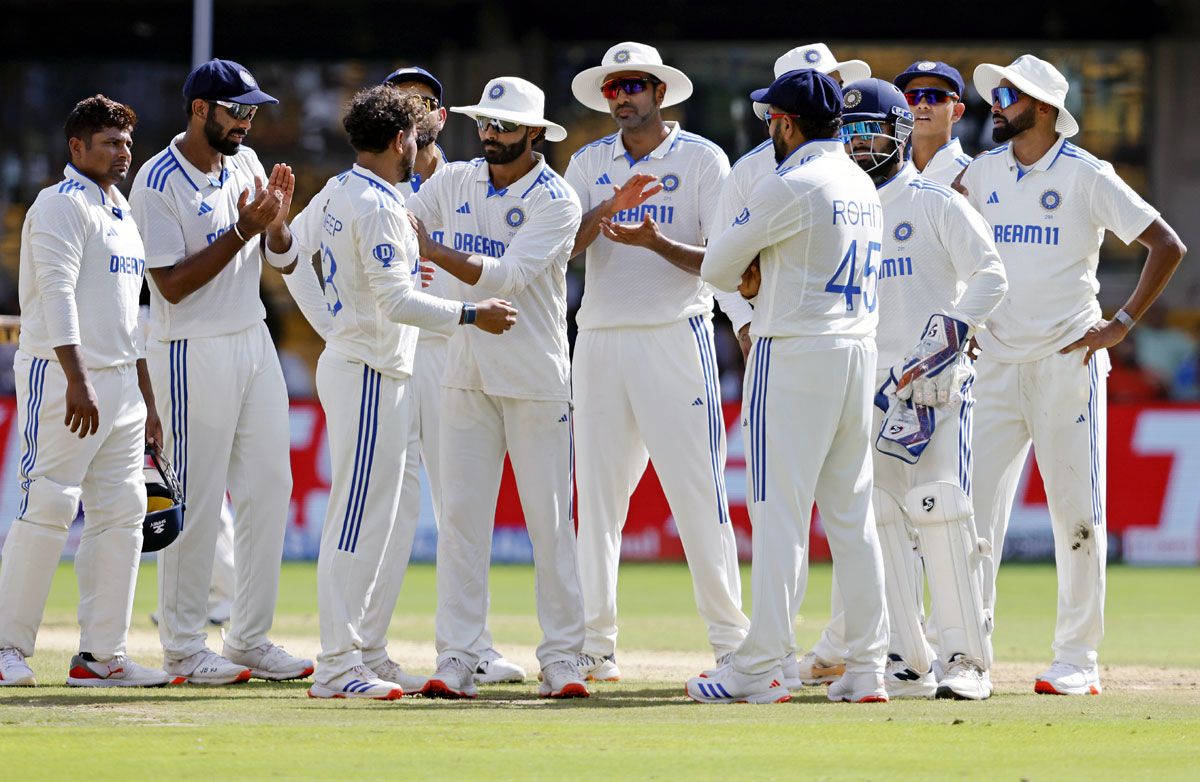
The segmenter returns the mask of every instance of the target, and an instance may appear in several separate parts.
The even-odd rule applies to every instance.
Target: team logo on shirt
[[[847,91],[844,95],[843,104],[845,108],[855,108],[862,100],[862,92],[856,89]]]
[[[619,63],[624,63],[629,61],[630,57],[630,52],[627,50],[620,50],[614,54],[614,62]]]
[[[916,69],[922,71],[928,71],[932,70],[937,67],[935,62],[928,61],[924,61],[917,64]]]
[[[671,173],[662,177],[661,182],[664,192],[673,192],[678,189],[680,183],[680,179],[678,175]]]
[[[505,92],[505,88],[503,84],[497,83],[490,88],[488,92],[488,99],[497,100],[502,97]]]
[[[820,60],[820,54],[816,49],[811,49],[804,52],[804,58],[807,63],[814,64]]]
[[[381,243],[375,247],[372,253],[373,257],[382,264],[383,268],[391,268],[390,263],[394,259],[396,254],[395,249],[391,244],[385,243]]]
[[[914,228],[911,222],[905,221],[897,225],[893,231],[893,237],[898,242],[906,242],[912,237]]]
[[[1058,191],[1051,189],[1044,192],[1040,198],[1040,204],[1042,208],[1048,211],[1052,211],[1058,208],[1061,204],[1061,196]]]
[[[747,207],[743,209],[739,216],[733,221],[733,225],[740,225],[744,224],[749,221],[750,217],[750,213]]]
[[[513,207],[505,214],[505,221],[509,228],[515,229],[520,227],[525,221],[526,217],[525,213],[518,207]]]
[[[243,69],[239,71],[239,75],[243,83],[250,89],[257,89],[258,87],[256,80],[253,77],[247,70]]]

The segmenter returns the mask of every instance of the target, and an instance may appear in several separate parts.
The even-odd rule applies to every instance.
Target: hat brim
[[[223,100],[248,105],[276,104],[280,103],[276,98],[258,89],[255,89],[239,95],[227,95],[214,96],[208,99],[215,100]]]
[[[960,86],[949,77],[945,75],[933,72],[911,71],[907,71],[896,76],[892,83],[902,91],[906,90],[909,83],[915,79],[920,78],[934,78],[938,79],[958,92],[961,101],[965,96],[965,85]]]
[[[450,107],[450,112],[471,116],[483,116],[533,127],[542,127],[546,129],[546,140],[553,142],[565,141],[567,134],[565,128],[544,118],[536,117],[527,114],[499,109],[493,106],[477,105]]]
[[[396,71],[389,75],[382,83],[389,84],[394,81],[397,83],[414,82],[426,85],[435,92],[435,96],[439,102],[442,100],[443,89],[441,84],[434,78],[418,72],[406,71]]]
[[[572,81],[572,91],[576,99],[587,108],[606,113],[610,111],[608,102],[601,93],[601,86],[606,81],[609,74],[627,71],[648,73],[663,82],[667,87],[662,108],[682,103],[692,95],[693,85],[689,78],[680,70],[664,65],[629,62],[630,63],[596,66],[585,70],[576,75]]]
[[[974,87],[985,102],[991,103],[991,90],[999,86],[1001,80],[1008,80],[1016,89],[1059,110],[1054,130],[1067,138],[1074,136],[1080,131],[1078,123],[1061,102],[1051,96],[1035,83],[1005,67],[985,63],[977,66],[973,74]]]
[[[839,62],[832,68],[823,72],[827,75],[837,71],[842,78],[842,84],[849,84],[871,77],[871,70],[869,65],[865,61],[859,60],[851,60],[843,62]]]

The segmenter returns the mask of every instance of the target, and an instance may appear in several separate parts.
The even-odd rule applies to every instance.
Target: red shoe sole
[[[1041,694],[1067,695],[1070,693],[1063,693],[1054,688],[1049,681],[1039,680],[1035,682],[1034,692]],[[1101,691],[1096,687],[1089,684],[1089,692],[1084,694],[1099,695]]]
[[[590,693],[584,685],[569,684],[557,693],[551,693],[543,695],[539,693],[540,697],[559,698],[585,698],[590,697]]]
[[[444,683],[438,680],[430,680],[420,692],[424,697],[445,698],[460,698],[475,699],[477,695],[468,694],[450,688]]]

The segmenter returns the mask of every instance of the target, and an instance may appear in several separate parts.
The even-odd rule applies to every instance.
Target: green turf
[[[355,776],[451,779],[981,779],[1028,780],[1191,779],[1200,765],[1200,691],[1192,686],[1129,688],[1094,698],[1062,698],[1005,692],[984,703],[895,701],[878,707],[829,704],[820,689],[805,690],[790,703],[773,706],[700,706],[684,699],[681,681],[630,681],[595,686],[591,700],[553,704],[537,698],[535,685],[486,688],[480,700],[466,704],[406,698],[394,703],[318,702],[303,697],[304,683],[247,685],[220,690],[187,687],[127,692],[70,690],[60,687],[0,691],[0,778],[7,780],[82,778],[93,780],[170,776],[175,779],[347,779]],[[1195,598],[1200,592],[1200,569],[1109,569],[1108,632],[1101,655],[1105,665],[1198,667],[1200,634]],[[624,566],[621,575],[621,649],[704,649],[704,630],[695,615],[689,579],[682,566]],[[1001,570],[997,660],[1049,662],[1055,597],[1053,568],[1045,566],[1007,566]],[[492,571],[492,623],[498,646],[536,643],[538,635],[532,612],[532,569],[500,566]],[[281,634],[315,634],[314,567],[305,563],[285,565],[276,627]],[[392,636],[429,643],[435,597],[432,567],[411,568]],[[797,639],[808,647],[828,616],[829,568],[815,567]],[[76,589],[69,565],[59,569],[46,615],[46,625],[73,626]],[[135,625],[145,628],[154,605],[154,571],[143,569],[135,609]],[[59,681],[70,650],[44,650],[31,662],[45,681]]]

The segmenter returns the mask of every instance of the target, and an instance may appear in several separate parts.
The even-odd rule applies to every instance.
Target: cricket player
[[[964,80],[958,70],[944,62],[923,60],[914,63],[906,70],[895,77],[892,83],[902,91],[914,115],[915,123],[910,142],[911,159],[918,173],[926,179],[949,187],[972,159],[965,154],[957,137],[952,136],[953,127],[963,116],[966,108],[962,101],[965,94]]]
[[[71,158],[61,181],[43,190],[28,211],[22,228],[19,283],[21,329],[14,367],[17,389],[18,430],[22,433],[18,513],[9,530],[0,560],[0,686],[35,686],[37,681],[29,665],[56,567],[82,499],[87,509],[82,536],[74,563],[79,585],[80,652],[72,658],[66,683],[71,686],[116,687],[167,685],[167,673],[143,667],[125,656],[147,504],[143,467],[145,442],[162,439],[138,321],[138,304],[145,264],[143,244],[127,202],[116,186],[128,173],[136,117],[132,109],[98,94],[77,103],[63,126]]]
[[[745,378],[742,419],[747,447],[747,491],[754,530],[752,576],[754,600],[749,633],[728,664],[686,682],[689,696],[704,703],[788,701],[780,662],[793,643],[792,623],[798,608],[800,567],[807,554],[808,527],[814,500],[820,506],[846,608],[846,674],[829,688],[829,699],[859,702],[887,701],[883,680],[887,632],[881,552],[871,505],[870,412],[876,363],[875,330],[883,213],[871,179],[848,157],[838,136],[843,97],[834,79],[813,69],[788,71],[750,98],[769,107],[766,113],[779,171],[756,184],[739,218],[707,247],[700,277],[723,290],[735,290],[756,256],[760,258],[761,280],[751,331],[754,341]]]
[[[167,673],[194,683],[228,684],[254,677],[277,680],[298,678],[312,674],[313,661],[292,656],[267,638],[275,607],[290,491],[288,400],[278,359],[264,320],[265,313],[258,291],[263,259],[289,273],[296,263],[286,219],[295,180],[287,166],[275,165],[269,180],[253,151],[242,145],[259,104],[278,102],[262,90],[247,69],[229,60],[211,60],[194,69],[184,83],[188,128],[141,168],[132,187],[131,202],[145,242],[151,301],[149,364],[157,400],[163,407],[166,445],[187,497],[187,522],[177,542],[159,554],[159,628]],[[221,656],[207,647],[204,626],[221,507],[227,486],[235,513],[235,589],[230,626]]]
[[[885,684],[890,697],[942,697],[978,700],[990,697],[990,617],[982,605],[981,552],[970,501],[972,450],[971,436],[973,363],[965,354],[967,343],[1002,299],[1008,284],[987,223],[955,192],[920,175],[906,160],[906,142],[916,134],[911,103],[894,84],[871,78],[844,86],[842,137],[854,159],[875,182],[883,208],[885,229],[879,265],[878,395],[872,432],[879,432],[873,452],[875,482],[872,500],[883,553],[890,638]],[[925,574],[930,582],[932,614],[940,630],[941,678],[934,675],[935,651],[926,640],[923,604]],[[913,552],[915,547],[924,558],[924,575]]]
[[[352,170],[332,178],[294,221],[293,238],[301,258],[320,252],[327,318],[320,331],[327,343],[317,367],[318,389],[326,416],[332,472],[330,499],[323,529],[318,566],[318,587],[322,648],[309,696],[323,698],[368,698],[390,700],[403,696],[403,685],[381,677],[375,668],[364,665],[362,623],[398,515],[408,442],[407,434],[414,419],[408,388],[419,326],[451,334],[459,324],[473,324],[495,335],[507,331],[516,320],[516,310],[496,298],[474,304],[431,296],[419,290],[418,242],[395,184],[411,180],[417,152],[417,128],[428,112],[422,100],[382,84],[356,93],[342,122],[358,157]],[[306,269],[298,277],[315,289],[318,279]],[[406,562],[386,563],[402,569]]]
[[[397,520],[362,623],[363,661],[384,680],[400,683],[407,693],[422,690],[426,678],[408,673],[387,656],[387,630],[395,609],[411,552],[420,512],[420,466],[423,461],[428,479],[435,524],[440,517],[442,483],[440,479],[438,428],[442,376],[446,358],[448,336],[434,329],[420,328],[411,377],[407,383],[414,419],[406,461]],[[395,70],[383,81],[407,94],[418,95],[427,110],[415,131],[417,150],[412,177],[395,185],[406,200],[447,164],[444,153],[436,142],[447,118],[442,85],[428,70],[410,65]],[[526,671],[502,656],[493,646],[490,630],[485,625],[475,649],[478,660],[474,676],[476,683],[523,682]],[[446,273],[436,274],[423,290],[431,295],[445,296],[449,285]]]
[[[977,440],[988,445],[976,463],[975,498],[980,534],[989,540],[997,564],[1020,473],[1032,443],[1047,492],[1059,582],[1053,665],[1036,679],[1035,692],[1072,695],[1101,693],[1096,652],[1103,635],[1106,549],[1106,377],[1110,367],[1107,348],[1119,343],[1162,292],[1186,250],[1171,227],[1113,171],[1113,167],[1067,141],[1080,128],[1065,106],[1069,83],[1052,64],[1026,53],[1007,66],[981,64],[974,70],[974,88],[992,102],[993,138],[1001,145],[970,163],[961,180],[969,201],[989,222],[1007,274],[1010,290],[979,337],[982,354],[976,365]],[[1136,240],[1150,251],[1136,287],[1111,321],[1103,318],[1096,298],[1098,251],[1106,229],[1127,243]],[[984,574],[985,606],[995,606],[995,568]]]
[[[656,48],[629,41],[609,48],[600,65],[582,71],[572,81],[572,92],[585,107],[611,114],[619,130],[575,152],[565,178],[579,196],[584,214],[572,253],[586,252],[585,282],[573,360],[579,495],[579,563],[588,633],[578,667],[590,679],[616,681],[620,674],[615,659],[617,635],[617,577],[621,537],[631,495],[651,458],[673,515],[693,579],[694,596],[716,658],[726,656],[742,643],[749,623],[741,610],[741,582],[724,481],[725,436],[712,327],[712,289],[698,278],[706,239],[718,229],[716,206],[728,168],[727,157],[715,144],[661,118],[661,109],[688,99],[692,84],[680,70],[664,65]],[[735,293],[721,295],[743,309],[748,305]]]
[[[423,693],[443,697],[476,697],[477,641],[485,625],[488,606],[488,573],[496,501],[506,450],[510,457],[533,549],[538,617],[544,635],[536,653],[541,666],[540,696],[588,697],[575,663],[584,639],[583,607],[575,556],[575,537],[571,509],[572,453],[565,269],[580,222],[578,196],[532,147],[543,138],[561,142],[567,131],[544,117],[544,93],[532,83],[514,76],[491,79],[477,104],[449,109],[476,120],[484,157],[448,165],[409,199],[410,209],[430,232],[442,231],[447,245],[422,232],[421,255],[451,274],[453,297],[502,296],[521,312],[516,327],[500,338],[471,329],[452,336],[443,377],[440,429],[442,476],[454,475],[457,491],[443,491],[437,555],[438,606],[436,622],[437,669]]]

